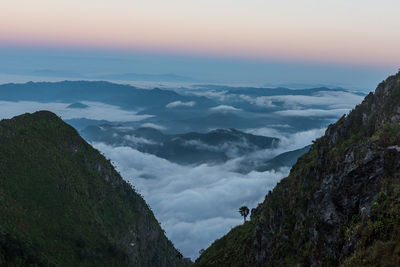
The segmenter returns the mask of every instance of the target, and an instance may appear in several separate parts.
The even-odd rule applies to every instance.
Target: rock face
[[[0,120],[0,266],[186,266],[187,264],[165,235],[150,209],[140,195],[135,192],[131,185],[127,184],[103,156],[84,141],[74,129],[50,112],[38,112],[33,114],[22,115],[9,120]]]
[[[398,266],[400,262],[400,202],[400,72],[380,84],[374,93],[370,93],[362,103],[336,123],[329,126],[324,136],[316,140],[308,153],[300,157],[292,169],[289,176],[283,179],[258,207],[252,211],[251,221],[236,228],[210,246],[195,263],[196,266],[379,266]],[[242,240],[241,244],[226,246],[236,240]]]

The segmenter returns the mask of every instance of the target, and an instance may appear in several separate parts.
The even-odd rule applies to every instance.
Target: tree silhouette
[[[242,214],[240,215],[244,217],[244,222],[246,222],[246,217],[247,217],[249,213],[249,208],[247,206],[243,206],[239,208],[239,213]]]

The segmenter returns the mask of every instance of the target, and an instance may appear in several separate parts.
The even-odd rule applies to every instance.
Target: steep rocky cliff
[[[289,176],[283,179],[256,209],[252,210],[251,221],[233,229],[227,235],[216,241],[206,250],[196,262],[195,266],[379,266],[400,266],[400,72],[380,84],[374,93],[370,93],[361,104],[334,124],[329,126],[324,136],[316,140],[309,151],[299,159],[292,169]]]
[[[39,112],[22,115],[9,120],[0,120],[0,266],[184,266],[188,264],[165,236],[162,229],[144,200],[120,176],[114,169],[110,162],[83,140],[74,129],[50,112]]]

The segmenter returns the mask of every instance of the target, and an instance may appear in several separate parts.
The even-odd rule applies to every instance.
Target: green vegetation
[[[374,198],[369,216],[363,221],[359,216],[354,218],[346,230],[346,236],[350,238],[355,235],[359,236],[359,240],[352,256],[344,260],[343,266],[397,266],[400,262],[400,175],[398,172],[395,176],[386,178],[382,183],[382,188],[378,195]]]
[[[400,123],[398,122],[396,123],[385,123],[383,127],[377,131],[376,132],[371,138],[371,141],[376,142],[381,146],[383,147],[387,147],[391,145],[396,145],[400,144]]]
[[[247,217],[249,213],[249,208],[247,206],[243,206],[239,208],[239,212],[244,219],[244,222],[246,222],[246,217]]]
[[[228,267],[243,266],[245,262],[245,249],[247,241],[251,238],[254,228],[254,224],[248,221],[241,225],[236,227],[230,230],[229,234],[217,240],[206,250],[202,253],[200,259],[195,263],[201,266],[211,266]]]
[[[400,72],[380,84],[374,94],[369,94],[362,103],[336,123],[329,127],[325,136],[315,140],[309,152],[300,157],[288,176],[280,181],[274,189],[255,210],[248,225],[253,226],[245,232],[245,226],[236,227],[221,239],[215,241],[196,261],[195,266],[376,266],[400,266],[400,95]],[[245,243],[232,245],[239,240]]]
[[[63,122],[55,115],[49,112],[39,112],[32,114],[27,114],[0,122],[0,266],[129,266],[172,266],[183,265],[180,254],[165,236],[161,228],[143,199],[120,176],[103,156],[84,141],[73,128]]]

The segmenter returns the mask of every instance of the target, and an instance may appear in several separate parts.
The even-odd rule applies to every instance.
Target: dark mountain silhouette
[[[65,123],[57,116],[49,112],[43,111],[32,114],[26,114],[7,120],[0,120],[0,266],[185,266],[189,264],[168,240],[152,212],[140,195],[128,184],[124,181],[108,160],[84,141],[73,128]]]

